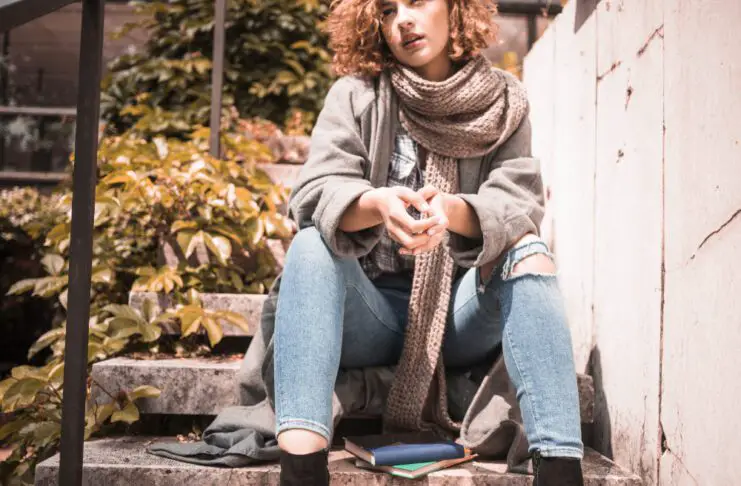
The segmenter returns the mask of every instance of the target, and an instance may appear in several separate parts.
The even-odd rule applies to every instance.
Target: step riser
[[[113,394],[120,389],[132,389],[140,385],[149,385],[160,389],[162,393],[159,398],[146,398],[137,402],[141,413],[189,415],[215,415],[223,408],[238,404],[237,375],[240,363],[230,363],[226,366],[189,368],[178,366],[178,360],[168,360],[169,366],[161,366],[162,361],[115,360],[122,364],[108,366],[94,365],[91,375],[94,381]],[[111,399],[98,387],[93,387],[92,396],[98,404],[107,403]]]
[[[210,363],[206,360],[154,360],[150,361],[116,358],[93,365],[92,378],[111,393],[145,384],[157,387],[162,392],[159,398],[138,401],[141,413],[191,415],[215,415],[226,406],[238,404],[238,375],[241,362]],[[582,423],[592,423],[593,419],[594,387],[590,376],[578,375]],[[106,403],[110,399],[97,387],[93,387],[93,398],[101,403]]]
[[[245,317],[250,325],[249,332],[245,332],[241,329],[226,323],[221,323],[225,336],[233,336],[246,337],[253,336],[256,329],[259,325],[262,307],[267,296],[254,294],[217,294],[201,294],[201,298],[204,308],[215,311],[224,310],[235,312]],[[153,311],[154,315],[159,315],[168,309],[172,308],[172,301],[166,295],[153,292],[130,292],[129,297],[129,305],[141,311],[146,300],[154,302]],[[176,335],[180,334],[180,329],[175,326],[167,325],[163,329],[166,334]]]

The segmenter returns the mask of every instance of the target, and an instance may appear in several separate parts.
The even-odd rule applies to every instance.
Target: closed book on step
[[[432,432],[416,432],[418,433],[386,434],[349,437],[345,437],[345,450],[374,466],[427,463],[453,459],[460,459],[470,455],[470,451],[461,445],[450,440],[441,438]]]
[[[374,466],[361,459],[356,459],[355,465],[359,468],[385,472],[394,476],[410,479],[418,479],[431,473],[462,464],[473,459],[478,456],[474,454],[457,459],[453,459],[431,462],[411,464],[384,466]]]

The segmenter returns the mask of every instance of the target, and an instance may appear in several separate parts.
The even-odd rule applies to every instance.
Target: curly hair
[[[394,62],[393,56],[383,37],[382,30],[380,0],[333,0],[326,27],[329,35],[329,47],[334,52],[332,66],[337,75],[361,75],[375,77]],[[471,58],[497,38],[498,27],[493,18],[497,11],[496,0],[446,0],[448,4],[450,31],[449,56],[453,62],[460,62]]]

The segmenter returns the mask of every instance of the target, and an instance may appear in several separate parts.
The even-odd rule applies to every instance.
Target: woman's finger
[[[417,220],[412,217],[407,211],[400,207],[392,209],[389,214],[390,221],[410,235],[414,235],[426,233],[431,228],[436,225],[438,225],[442,222],[439,217],[430,217]]]
[[[424,233],[419,235],[412,235],[408,233],[401,228],[393,224],[387,226],[387,230],[391,238],[408,250],[413,250],[425,244],[429,241],[430,237]]]
[[[430,238],[428,243],[417,248],[413,250],[412,254],[416,256],[425,253],[429,252],[433,250],[439,246],[443,241],[443,234],[442,233]]]
[[[420,189],[417,193],[421,197],[425,200],[428,201],[438,194],[439,194],[439,189],[434,186],[428,185]]]
[[[408,205],[415,207],[420,213],[425,213],[431,210],[431,208],[427,200],[418,193],[408,188],[404,187],[399,189],[397,193],[398,197]]]

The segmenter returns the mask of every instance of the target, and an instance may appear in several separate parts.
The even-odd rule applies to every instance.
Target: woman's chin
[[[400,60],[402,64],[414,69],[420,68],[425,66],[431,62],[432,56],[422,50],[407,54]]]

